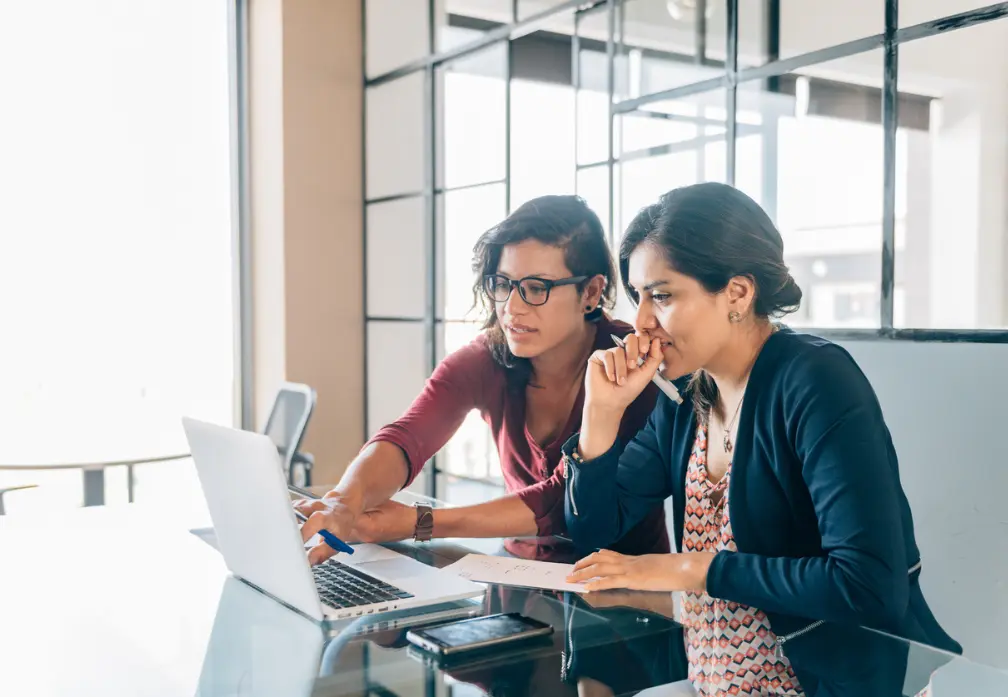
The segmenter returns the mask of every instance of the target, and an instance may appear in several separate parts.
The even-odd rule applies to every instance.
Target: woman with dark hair
[[[584,398],[584,377],[589,355],[613,347],[612,334],[624,335],[631,327],[610,319],[603,310],[614,305],[615,269],[598,216],[576,196],[544,196],[527,202],[479,238],[474,250],[474,301],[485,310],[484,333],[442,361],[406,414],[371,438],[324,501],[301,501],[294,504],[310,518],[301,529],[306,541],[322,527],[344,538],[365,541],[388,541],[408,538],[546,536],[565,531],[562,499],[565,491],[559,448],[579,428]],[[406,506],[388,499],[415,479],[429,459],[445,445],[471,410],[478,409],[494,436],[508,495],[479,505],[437,509]],[[670,550],[661,504],[643,513],[619,549],[630,554]],[[655,388],[639,389],[619,420],[618,432],[628,441],[642,427],[656,400]],[[319,563],[335,552],[322,543],[309,552],[311,563]]]
[[[783,260],[783,239],[765,212],[746,195],[727,185],[708,183],[673,190],[639,213],[622,239],[619,261],[625,288],[637,307],[636,334],[626,338],[626,347],[596,351],[589,362],[582,430],[562,448],[570,482],[567,527],[579,549],[603,549],[630,531],[645,512],[672,496],[674,541],[679,553],[628,557],[605,549],[579,561],[570,580],[587,582],[590,590],[612,588],[681,591],[681,620],[686,628],[690,677],[700,694],[901,694],[903,675],[896,658],[870,648],[876,643],[854,633],[854,626],[867,626],[954,651],[962,650],[939,626],[920,591],[921,561],[909,505],[900,483],[896,454],[878,401],[866,377],[845,350],[821,338],[795,332],[771,321],[797,308],[802,296]],[[660,369],[682,387],[684,403],[661,400],[644,429],[623,450],[618,427],[625,409]]]

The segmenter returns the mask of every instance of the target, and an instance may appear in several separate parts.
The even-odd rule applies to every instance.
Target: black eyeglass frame
[[[575,285],[589,279],[589,276],[574,276],[562,279],[549,279],[536,276],[528,276],[518,279],[511,279],[500,274],[488,274],[483,277],[483,289],[489,299],[496,303],[507,302],[516,286],[522,299],[526,304],[536,307],[544,305],[548,302],[552,289],[560,286]],[[535,281],[542,284],[545,288],[545,297],[541,303],[532,302],[527,297],[522,284],[526,281]],[[508,295],[502,299],[497,299],[493,294],[490,287],[491,279],[496,279],[502,287],[505,283],[508,287]]]

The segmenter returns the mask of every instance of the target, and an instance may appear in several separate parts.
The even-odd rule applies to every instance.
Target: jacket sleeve
[[[753,554],[722,551],[716,555],[708,571],[707,590],[710,595],[771,611],[829,621],[884,627],[897,623],[905,614],[909,591],[907,563],[901,519],[897,464],[878,400],[866,378],[845,350],[827,344],[798,357],[784,370],[782,399],[788,437],[801,465],[801,472],[815,509],[824,556],[800,558],[773,558]]]
[[[565,472],[567,479],[567,495],[565,499],[565,517],[568,531],[576,547],[583,549],[604,548],[618,541],[648,514],[671,494],[668,462],[661,452],[658,436],[666,426],[662,406],[658,406],[652,412],[646,424],[622,450],[619,440],[604,454],[590,461],[582,461],[577,454],[579,434],[575,434],[563,447]]]
[[[566,528],[564,502],[566,490],[564,463],[560,463],[546,480],[528,486],[515,493],[535,515],[539,536],[545,537],[564,532]],[[628,408],[622,419],[619,431],[622,443],[632,439],[645,425],[655,405],[658,389],[649,385]]]

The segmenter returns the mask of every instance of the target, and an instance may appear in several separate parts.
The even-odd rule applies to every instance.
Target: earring
[[[736,311],[729,311],[728,318],[731,323],[738,323],[742,318],[740,313]]]
[[[587,312],[591,312],[593,308],[591,308],[593,307],[589,305],[585,307],[585,311]]]

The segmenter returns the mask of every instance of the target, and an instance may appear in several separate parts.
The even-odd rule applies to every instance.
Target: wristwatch
[[[417,515],[416,526],[414,532],[414,540],[418,542],[425,542],[432,539],[433,529],[433,514],[432,507],[428,505],[417,503],[415,506]]]

